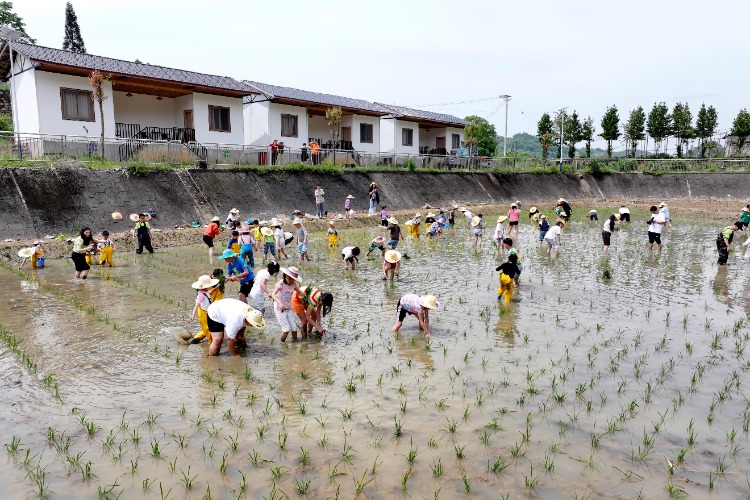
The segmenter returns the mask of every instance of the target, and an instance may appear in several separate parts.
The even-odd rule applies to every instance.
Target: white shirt
[[[342,249],[342,254],[344,257],[344,259],[348,259],[352,257],[352,251],[354,247],[353,246],[349,246]]]
[[[324,203],[324,190],[321,188],[319,188],[315,190],[314,194],[316,203]]]
[[[231,298],[224,298],[213,303],[208,307],[207,314],[215,322],[221,323],[225,326],[224,332],[228,338],[234,340],[240,330],[246,326],[245,320],[245,316],[247,312],[251,307],[239,300]]]
[[[261,287],[263,284],[267,284],[270,278],[270,274],[267,268],[259,271],[255,278],[253,286],[251,290],[250,295],[255,297],[260,296],[262,297],[264,293]]]
[[[284,248],[285,246],[285,237],[283,229],[279,228],[278,227],[275,231],[275,235],[276,243],[277,248]]]
[[[629,214],[630,212],[628,208],[624,207],[620,207],[619,212],[619,214]]]
[[[494,234],[494,238],[497,239],[502,239],[504,235],[504,227],[502,223],[497,223],[496,228]]]
[[[653,223],[648,226],[648,231],[653,233],[660,234],[662,233],[663,226],[666,221],[664,214],[660,212],[661,213],[653,214],[652,213]],[[657,222],[661,222],[663,224],[658,224]]]
[[[556,236],[557,237],[561,235],[561,230],[560,226],[556,225],[552,225],[548,231],[545,236],[545,239],[550,240],[556,240]]]
[[[611,221],[610,219],[606,219],[603,225],[603,231],[611,233],[610,226]]]

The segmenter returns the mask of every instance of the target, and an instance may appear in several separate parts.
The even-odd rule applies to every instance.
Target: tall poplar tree
[[[617,107],[614,105],[607,109],[601,121],[601,125],[603,130],[601,134],[598,135],[607,141],[607,154],[608,158],[612,158],[612,141],[617,140],[621,134],[619,128],[619,117]]]
[[[655,103],[651,111],[649,112],[647,122],[647,133],[654,139],[655,147],[655,153],[658,153],[662,141],[670,135],[672,128],[672,117],[669,113],[667,105],[663,102],[659,103]]]
[[[737,148],[736,155],[742,155],[742,150],[745,143],[750,135],[750,114],[747,110],[742,108],[734,120],[730,134],[735,137],[737,141],[736,146]]]
[[[677,158],[683,158],[683,145],[687,144],[687,141],[696,135],[692,125],[692,115],[688,103],[682,104],[678,102],[674,106],[672,114],[673,120],[673,124],[672,131],[677,140]]]
[[[716,131],[718,124],[718,114],[713,106],[706,107],[705,103],[703,103],[697,115],[695,130],[696,135],[700,140],[700,157],[704,158],[705,156],[707,139],[711,138]]]
[[[548,113],[544,113],[537,124],[537,137],[542,148],[542,154],[543,160],[547,160],[554,136],[552,119]]]
[[[624,127],[625,137],[628,143],[629,156],[635,158],[637,151],[637,143],[645,138],[645,128],[646,116],[643,107],[639,106],[630,112],[629,118]]]
[[[62,49],[77,53],[85,54],[86,50],[84,42],[81,35],[80,29],[75,12],[71,3],[67,1],[65,12],[65,20],[64,39]]]

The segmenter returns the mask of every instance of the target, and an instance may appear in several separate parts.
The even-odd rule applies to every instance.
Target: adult
[[[307,143],[303,143],[301,147],[301,150],[300,159],[302,163],[306,163],[309,158]]]
[[[239,282],[240,286],[238,298],[242,302],[247,303],[247,297],[252,289],[255,277],[253,272],[244,260],[237,258],[240,256],[230,249],[225,249],[220,258],[224,260],[227,264],[227,281],[235,282]]]
[[[149,253],[154,253],[151,241],[152,241],[149,221],[147,220],[151,218],[148,214],[140,213],[138,222],[135,223],[134,229],[138,243],[138,247],[136,251],[137,254],[142,254],[144,246]]]
[[[388,219],[389,226],[388,224],[387,229],[389,232],[389,239],[386,246],[390,248],[395,250],[398,244],[398,241],[402,239],[401,230],[398,221],[394,216]]]
[[[313,165],[317,165],[319,162],[319,151],[320,147],[316,140],[314,139],[309,142],[311,151],[312,161]]]
[[[279,144],[277,139],[274,139],[272,143],[269,146],[271,154],[271,165],[276,165],[278,157]]]
[[[225,222],[225,225],[232,230],[237,230],[241,227],[242,223],[240,216],[240,211],[236,208],[232,208],[229,212]]]
[[[611,238],[612,233],[616,230],[615,223],[619,220],[619,216],[613,213],[605,222],[602,229],[603,250],[605,255],[608,254]]]
[[[566,222],[571,218],[572,214],[572,208],[568,202],[564,198],[560,198],[557,205],[562,209],[563,213],[561,214],[561,218],[565,220]]]
[[[209,356],[218,356],[225,334],[231,356],[239,356],[238,347],[246,346],[245,331],[248,326],[261,330],[265,329],[265,321],[259,312],[237,299],[225,298],[212,303],[207,309],[207,324],[212,340],[209,349]]]
[[[314,193],[316,206],[316,217],[320,218],[324,217],[324,208],[325,198],[324,200],[325,193],[322,188],[320,183],[316,184],[316,188]]]
[[[204,243],[208,246],[209,250],[209,258],[211,262],[213,260],[214,252],[214,239],[222,232],[219,226],[220,220],[219,216],[214,216],[211,220],[204,231],[202,239]]]
[[[369,211],[368,215],[371,216],[375,215],[378,211],[378,207],[380,200],[379,191],[375,182],[371,182],[371,183],[368,189],[369,207]]]
[[[731,244],[734,236],[734,232],[743,230],[743,223],[740,221],[736,221],[733,225],[725,227],[718,235],[716,241],[718,253],[718,259],[717,263],[720,265],[727,265],[728,254],[731,250]]]
[[[630,210],[625,205],[621,205],[619,209],[620,221],[630,223],[631,221],[631,217]]]
[[[661,236],[662,230],[666,222],[664,215],[657,206],[651,206],[650,211],[652,215],[648,221],[648,237],[649,243],[648,245],[649,251],[652,251],[654,242],[656,242],[658,247],[658,251],[662,252],[662,245]]]
[[[71,256],[75,266],[75,278],[86,279],[90,269],[89,265],[86,261],[86,253],[94,250],[97,241],[93,237],[90,228],[85,227],[81,229],[78,237],[73,242],[73,248]]]
[[[424,331],[426,336],[430,337],[429,326],[429,311],[440,307],[434,295],[427,295],[419,296],[415,294],[405,294],[399,300],[397,306],[397,320],[392,328],[392,332],[398,332],[404,320],[407,315],[412,315],[416,316],[419,323],[420,328]]]

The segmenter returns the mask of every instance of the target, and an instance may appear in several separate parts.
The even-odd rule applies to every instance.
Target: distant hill
[[[507,147],[509,157],[512,153],[510,152],[515,149],[519,155],[526,156],[541,157],[542,153],[542,149],[537,137],[528,133],[518,133],[508,138]],[[606,150],[599,148],[592,148],[591,153],[591,157],[606,157]],[[555,146],[550,148],[549,158],[555,158],[559,157],[559,148]],[[581,142],[578,145],[576,152],[579,156],[585,156],[585,143]],[[502,156],[503,137],[499,136],[499,142],[498,153]],[[614,152],[613,156],[617,157],[624,156],[624,152]]]

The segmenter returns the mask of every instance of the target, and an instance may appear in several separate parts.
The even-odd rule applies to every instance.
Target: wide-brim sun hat
[[[225,249],[221,255],[217,258],[224,259],[238,257],[238,254],[234,252],[230,249]]]
[[[542,214],[541,216],[540,214],[540,219],[545,219],[548,217],[544,214]]]
[[[118,220],[122,220],[123,216],[122,213],[118,212],[113,212],[111,215],[112,219],[117,221]]]
[[[212,222],[221,222],[221,221],[220,217],[216,216],[214,217],[209,221]]]
[[[471,221],[471,225],[473,226],[477,226],[480,222],[481,220],[479,216],[474,216]]]
[[[350,194],[351,195],[349,195],[345,198],[349,199],[353,199],[355,198],[354,196]]]
[[[29,258],[34,255],[35,251],[34,248],[28,247],[30,248],[25,248],[21,249],[18,253],[18,256],[22,258]]]
[[[384,258],[386,262],[393,264],[399,262],[401,259],[401,253],[395,250],[389,250],[385,252]]]
[[[660,208],[662,208],[667,205],[666,204],[665,202],[661,202],[658,206]]]
[[[437,216],[433,213],[431,212],[426,215],[427,218],[433,218]]]
[[[516,200],[515,204],[516,203],[517,204],[521,204],[521,201],[520,200]]]
[[[421,217],[421,212],[420,214],[419,212],[415,214],[415,217]]]
[[[504,216],[500,216],[497,221],[499,223],[504,223],[508,218],[507,216],[503,215]]]
[[[399,224],[398,220],[394,217],[391,217],[387,219],[387,222],[391,224],[397,225]]]
[[[294,280],[297,281],[299,280],[299,271],[296,267],[292,266],[288,267],[290,268],[285,268],[283,266],[280,270],[282,273],[288,276]]]
[[[273,231],[268,227],[262,227],[261,230],[261,234],[264,236],[271,236],[273,235]]]
[[[517,204],[516,203],[512,203],[510,206],[510,208],[517,208]]]
[[[529,209],[530,214],[531,213],[533,213],[537,211],[537,207],[535,206],[534,206]]]
[[[249,307],[245,314],[245,321],[253,328],[261,330],[265,329],[266,324],[264,319],[260,312],[250,307]]]
[[[299,218],[295,218],[292,222],[293,225],[302,224],[302,222]]]
[[[243,226],[240,231],[243,234],[249,234],[250,232],[250,227],[246,226]]]
[[[743,207],[742,210],[743,212],[747,212],[750,211],[750,209],[746,208],[748,207]]]
[[[331,220],[327,223],[331,226],[335,226],[335,221],[333,220]]]
[[[139,220],[139,215],[137,214],[130,214],[129,217],[130,220],[134,222],[138,222]]]
[[[277,218],[273,218],[269,223],[269,225],[273,227],[282,225],[281,224],[281,223]]]
[[[613,214],[615,213],[611,214],[614,215],[616,221],[620,221],[621,218],[619,214]]]
[[[230,211],[230,213],[235,214],[239,214],[239,210],[236,208],[232,208]]]
[[[198,280],[191,285],[193,288],[198,290],[203,289],[213,288],[219,283],[219,279],[212,278],[208,275],[203,275],[198,278]]]
[[[428,309],[439,309],[440,305],[435,296],[431,295],[424,295],[419,297],[418,301],[421,306]]]
[[[558,203],[564,202],[567,201],[563,198],[560,198],[558,201]]]
[[[371,182],[370,186],[377,186],[377,183],[375,182]]]

